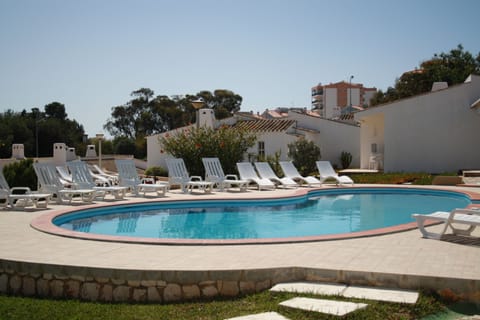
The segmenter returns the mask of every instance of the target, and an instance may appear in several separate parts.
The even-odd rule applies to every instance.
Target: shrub
[[[316,165],[316,161],[320,160],[321,156],[320,148],[311,141],[307,141],[306,139],[302,138],[288,145],[288,156],[301,174],[304,175],[309,175],[317,170]]]
[[[5,177],[10,187],[28,187],[32,190],[37,190],[37,178],[33,168],[33,159],[25,159],[4,166],[3,171]]]
[[[352,161],[352,157],[351,153],[344,151],[341,154],[340,158],[342,166],[343,169],[347,169],[350,165]]]
[[[255,136],[245,131],[225,126],[215,129],[205,127],[197,128],[189,128],[170,136],[164,136],[158,139],[166,152],[177,158],[182,158],[189,171],[189,175],[197,175],[204,176],[204,168],[201,159],[204,157],[218,157],[226,174],[236,172],[236,163],[242,160],[243,156],[247,149],[253,146],[256,140]]]
[[[155,167],[149,167],[144,173],[145,175],[150,176],[168,176],[168,174],[167,170],[163,168],[158,166],[153,166]]]

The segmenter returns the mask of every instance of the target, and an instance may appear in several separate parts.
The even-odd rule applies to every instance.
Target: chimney
[[[214,126],[215,120],[214,111],[215,110],[206,108],[204,109],[199,109],[198,111],[198,115],[199,115],[197,123],[197,127],[206,127],[213,128]]]
[[[12,144],[12,158],[19,160],[21,159],[25,159],[24,150],[24,145],[22,144]]]

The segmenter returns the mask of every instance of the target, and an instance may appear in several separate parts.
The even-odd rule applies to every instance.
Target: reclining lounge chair
[[[51,163],[41,163],[35,162],[33,166],[38,179],[39,187],[39,191],[46,193],[50,193],[56,198],[56,202],[60,204],[67,202],[67,203],[71,203],[75,198],[79,198],[82,202],[92,202],[96,195],[96,191],[92,189],[77,189],[65,188],[58,175],[55,165]]]
[[[246,191],[249,182],[245,180],[239,180],[236,174],[229,174],[225,175],[222,167],[220,162],[218,158],[201,158],[205,169],[205,180],[214,183],[218,187],[220,191],[228,190],[230,188],[234,186],[238,187],[242,191]]]
[[[289,187],[298,187],[298,185],[295,181],[288,177],[279,178],[275,173],[271,167],[268,162],[255,162],[254,164],[260,177],[266,179],[268,179],[278,185],[280,185],[286,188]]]
[[[168,191],[169,187],[168,183],[155,183],[154,181],[145,179],[140,179],[138,175],[136,167],[134,161],[130,159],[126,159],[120,160],[115,160],[115,164],[117,168],[119,176],[119,185],[128,187],[136,196],[139,196],[142,192],[144,197],[148,193],[155,193],[159,196],[165,196],[166,192]]]
[[[335,171],[329,161],[316,161],[316,164],[319,172],[320,178],[321,183],[323,184],[326,180],[331,179],[335,180],[337,185],[340,184],[352,184],[352,186],[354,182],[350,177],[346,176],[339,176]]]
[[[250,162],[240,162],[238,163],[237,164],[237,168],[241,179],[249,181],[249,183],[253,183],[257,184],[258,188],[258,190],[267,189],[272,190],[276,188],[275,184],[271,181],[269,179],[261,178],[259,177],[255,171],[255,170]]]
[[[203,181],[200,176],[190,176],[184,162],[182,158],[167,158],[166,162],[168,170],[169,180],[170,185],[179,185],[182,191],[186,193],[194,191],[195,189],[203,191],[206,193],[211,193],[213,188],[213,182]]]
[[[51,198],[52,194],[48,193],[33,193],[29,187],[16,187],[10,188],[0,167],[0,199],[5,200],[2,202],[0,202],[0,206],[5,206],[10,205],[11,209],[21,208],[25,208],[29,206],[34,206],[37,208],[48,208],[48,205]]]
[[[306,184],[310,187],[314,186],[315,185],[321,186],[321,181],[316,178],[312,176],[301,176],[297,169],[291,161],[280,161],[279,163],[284,173],[285,177],[287,177],[297,182],[298,183],[302,183]]]
[[[124,198],[128,187],[124,186],[97,186],[94,181],[90,171],[87,164],[83,162],[79,161],[72,161],[66,164],[72,175],[72,187],[75,189],[94,189],[97,193],[97,197],[101,197],[101,199],[104,199],[106,194],[110,194],[114,196],[115,199],[120,200]]]
[[[416,219],[420,231],[425,238],[436,239],[441,239],[449,227],[450,227],[455,235],[470,235],[475,228],[480,225],[480,208],[476,209],[455,209],[450,212],[444,212],[440,211],[429,214],[413,214],[412,217]],[[439,233],[429,232],[425,229],[425,223],[427,220],[440,222],[444,222],[444,227]],[[452,224],[460,224],[468,226],[468,229],[459,229]]]

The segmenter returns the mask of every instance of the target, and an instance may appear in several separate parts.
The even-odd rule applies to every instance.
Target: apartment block
[[[362,85],[364,84],[341,81],[342,82],[332,83],[325,85],[319,84],[311,89],[312,95],[312,107],[323,117],[328,119],[337,118],[346,113],[350,113],[356,110],[362,110],[365,108],[370,106],[370,102],[377,90],[376,88],[367,88]]]

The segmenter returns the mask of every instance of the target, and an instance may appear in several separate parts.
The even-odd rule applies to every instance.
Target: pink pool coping
[[[414,222],[376,229],[356,232],[337,234],[281,238],[260,238],[238,239],[195,239],[153,238],[118,236],[105,235],[90,233],[79,232],[65,229],[57,226],[51,222],[57,217],[66,214],[91,209],[113,207],[121,205],[136,205],[148,203],[157,203],[195,201],[211,200],[211,198],[205,199],[174,199],[151,198],[133,203],[127,200],[118,201],[114,203],[94,203],[78,207],[66,208],[43,214],[31,221],[30,226],[39,231],[58,236],[85,240],[141,244],[164,245],[238,245],[261,244],[271,244],[292,243],[326,241],[350,239],[375,236],[396,233],[415,229],[419,226]],[[450,188],[431,188],[419,186],[394,186],[379,186],[345,187],[360,189],[396,188],[423,189],[437,191],[448,191],[461,193],[467,195],[471,201],[480,201],[480,195],[466,190],[453,190]],[[338,188],[317,188],[313,189],[296,189],[291,196],[276,196],[253,198],[227,198],[229,197],[216,198],[213,200],[261,200],[284,199],[293,198],[306,195],[312,191],[338,189]],[[430,226],[443,223],[431,220],[426,220],[424,226]],[[472,204],[467,207],[480,207],[480,204]]]

